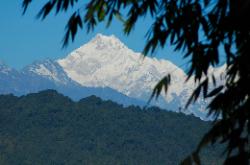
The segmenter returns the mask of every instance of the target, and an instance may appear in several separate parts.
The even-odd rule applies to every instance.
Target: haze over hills
[[[71,53],[66,57],[57,61],[47,60],[36,62],[26,67],[22,71],[17,71],[2,64],[0,67],[0,83],[5,85],[0,86],[0,93],[12,93],[20,95],[25,93],[34,92],[45,89],[55,89],[66,95],[76,99],[94,94],[104,99],[110,99],[122,104],[127,105],[131,104],[143,106],[148,100],[156,83],[168,73],[171,73],[171,85],[167,95],[162,94],[157,101],[153,101],[151,105],[156,105],[162,108],[175,111],[181,111],[186,114],[192,114],[206,121],[206,114],[204,110],[208,103],[201,98],[198,99],[196,103],[184,111],[183,108],[196,85],[190,82],[184,83],[187,76],[183,70],[167,60],[159,60],[155,58],[146,57],[142,59],[142,54],[134,52],[123,44],[119,39],[114,36],[106,36],[99,34],[89,42]],[[216,73],[215,76],[219,81],[221,73],[225,70],[225,65],[220,68],[211,68],[210,71]]]

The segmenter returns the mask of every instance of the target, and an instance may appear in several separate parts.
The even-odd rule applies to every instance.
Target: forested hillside
[[[93,96],[82,99],[78,102],[74,102],[70,99],[52,90],[42,91],[42,92],[19,97],[11,95],[0,95],[0,164],[20,164],[24,165],[29,164],[49,164],[58,165],[64,164],[125,165],[154,165],[167,164],[172,165],[177,164],[186,156],[191,153],[202,136],[209,128],[211,123],[202,121],[195,117],[177,113],[164,111],[157,108],[142,109],[138,107],[132,106],[126,108],[111,101],[103,101],[99,98]],[[208,164],[220,164],[220,159],[212,147],[203,152],[203,160]]]

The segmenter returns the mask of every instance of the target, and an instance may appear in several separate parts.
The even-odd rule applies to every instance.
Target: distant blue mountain
[[[48,59],[47,60],[34,62],[33,64],[27,66],[20,71],[13,69],[2,63],[0,65],[0,94],[6,94],[11,93],[18,96],[25,94],[36,92],[47,89],[53,89],[67,96],[68,96],[74,100],[78,100],[82,98],[87,97],[92,95],[96,95],[104,100],[111,100],[116,102],[125,106],[134,105],[143,106],[147,104],[145,102],[134,98],[131,98],[125,95],[120,93],[115,90],[108,87],[85,87],[77,83],[69,78],[62,68],[58,63]]]

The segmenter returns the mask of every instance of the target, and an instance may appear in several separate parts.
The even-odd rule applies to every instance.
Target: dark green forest
[[[153,107],[145,109],[136,106],[124,107],[111,101],[103,101],[99,98],[94,96],[88,97],[75,102],[53,90],[48,90],[19,97],[12,95],[0,95],[0,164],[8,165],[21,164],[19,165],[47,164],[60,165],[67,164],[122,165],[172,165],[177,164],[192,152],[203,135],[209,130],[211,123],[202,121],[195,117],[163,110]],[[222,160],[218,153],[219,149],[211,146],[202,152],[201,156],[204,164],[221,164]]]

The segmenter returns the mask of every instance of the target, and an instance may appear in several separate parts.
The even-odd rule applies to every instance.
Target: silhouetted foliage
[[[211,122],[204,122],[195,117],[178,113],[170,112],[153,107],[144,110],[135,106],[130,106],[125,108],[111,101],[104,101],[94,96],[87,97],[75,102],[53,90],[49,90],[18,97],[11,95],[0,95],[0,158],[0,164],[8,165],[23,164],[34,164],[39,165],[54,164],[119,165],[135,165],[139,164],[148,165],[156,165],[175,164],[183,159],[197,144],[197,142],[202,136],[211,126]],[[216,155],[217,151],[213,148],[210,148],[202,153],[202,159],[207,165],[216,164],[220,164],[223,159]]]
[[[68,24],[64,42],[64,46],[68,43],[70,36],[73,40],[78,29],[86,25],[88,31],[93,30],[96,25],[100,22],[106,22],[108,26],[114,17],[118,18],[124,26],[124,33],[128,35],[135,26],[138,19],[149,15],[155,20],[148,32],[144,53],[145,54],[154,52],[157,47],[164,47],[167,42],[174,46],[176,51],[184,51],[184,58],[191,58],[188,74],[188,79],[192,78],[199,84],[197,88],[194,92],[188,104],[193,103],[202,92],[205,98],[213,98],[208,108],[209,114],[214,115],[217,119],[214,123],[214,127],[204,136],[195,152],[183,162],[189,164],[194,160],[196,164],[200,164],[199,155],[200,150],[209,143],[219,142],[227,144],[225,164],[232,164],[235,162],[241,162],[241,164],[248,164],[250,157],[249,137],[250,131],[250,96],[250,67],[249,63],[250,41],[250,24],[247,23],[250,15],[250,4],[248,0],[163,0],[90,0],[85,6],[81,6],[86,10],[77,10],[70,19]],[[69,6],[80,4],[78,0],[49,0],[40,11],[38,16],[44,18],[54,9],[58,12],[67,10]],[[221,86],[217,87],[213,75],[208,75],[208,70],[209,66],[217,66],[221,59],[223,53],[225,56],[227,67],[225,79],[225,83]],[[208,82],[213,81],[215,90],[208,94]],[[31,0],[23,0],[24,12]],[[169,85],[169,81],[164,81],[162,87]],[[159,89],[155,88],[154,94],[159,94]]]

